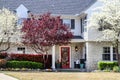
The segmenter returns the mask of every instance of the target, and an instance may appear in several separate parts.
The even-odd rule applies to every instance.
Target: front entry
[[[66,69],[70,68],[70,47],[61,47],[61,64],[63,69]]]

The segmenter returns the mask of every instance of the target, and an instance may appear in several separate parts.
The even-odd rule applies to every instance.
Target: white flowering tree
[[[118,65],[120,66],[120,61],[119,50],[118,46],[119,47],[120,27],[120,0],[99,0],[103,2],[103,6],[97,8],[97,11],[99,11],[95,13],[91,16],[90,21],[90,27],[93,28],[97,28],[101,31],[103,35],[100,40],[104,40],[103,39],[108,41],[112,42],[112,43],[114,46],[116,50],[116,57],[118,61]]]
[[[7,51],[10,47],[12,43],[14,43],[18,42],[20,34],[20,30],[17,28],[20,28],[18,24],[17,26],[17,20],[18,20],[15,14],[7,9],[5,8],[1,9],[0,10],[0,52]]]

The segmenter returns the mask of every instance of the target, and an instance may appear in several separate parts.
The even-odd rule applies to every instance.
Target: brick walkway
[[[0,73],[0,80],[18,80],[18,79],[11,77],[2,73]]]

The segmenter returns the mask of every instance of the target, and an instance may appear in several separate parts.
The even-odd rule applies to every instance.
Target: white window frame
[[[110,52],[109,50],[108,53],[104,53],[105,52],[104,50],[105,46],[104,48],[103,46],[103,54],[110,54],[110,60],[104,60],[105,61],[115,61],[113,58],[114,53],[115,54],[113,50],[114,47],[112,46],[106,46],[110,48]],[[102,59],[103,61],[103,56],[102,55]]]

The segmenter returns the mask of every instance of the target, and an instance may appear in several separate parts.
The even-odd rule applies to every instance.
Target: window
[[[104,60],[110,60],[108,61],[113,60],[117,60],[116,57],[115,47],[103,47],[103,51],[102,58]],[[112,58],[113,58],[113,59],[112,60]]]
[[[87,20],[86,22],[87,16],[84,17],[80,19],[81,29],[81,33],[88,31],[86,30]]]
[[[63,24],[65,24],[69,27],[71,27],[71,20],[69,19],[64,19],[63,22]]]
[[[110,60],[110,47],[103,47],[103,54],[102,57],[103,55],[103,60]]]
[[[63,19],[62,23],[63,21],[63,24],[65,24],[72,29],[75,29],[75,20],[73,19]]]
[[[19,47],[18,46],[17,51],[24,53],[25,53],[25,47]]]
[[[113,60],[117,60],[116,55],[117,54],[113,54]]]

